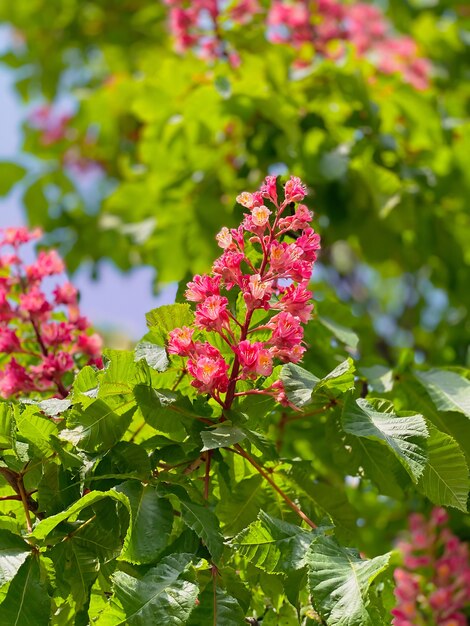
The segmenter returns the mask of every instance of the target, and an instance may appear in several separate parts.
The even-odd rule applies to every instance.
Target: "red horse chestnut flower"
[[[298,206],[292,220],[284,214],[291,204],[304,199],[307,192],[306,187],[298,177],[291,177],[284,186],[284,200],[279,200],[278,179],[274,176],[267,176],[259,191],[253,193],[242,192],[236,200],[248,210],[240,227],[236,229],[222,228],[216,239],[223,251],[220,257],[214,262],[211,275],[198,275],[187,285],[186,298],[196,304],[194,325],[174,329],[169,333],[168,354],[187,358],[186,369],[193,380],[191,384],[201,393],[207,393],[224,408],[230,408],[235,397],[253,393],[268,394],[283,405],[290,405],[281,381],[236,392],[236,386],[239,379],[255,386],[257,379],[272,376],[276,363],[299,362],[305,351],[303,343],[303,325],[309,321],[313,307],[311,300],[312,293],[307,289],[320,243],[319,237],[310,226],[313,215],[305,205]],[[215,332],[229,348],[228,355],[222,353],[208,341],[198,342],[197,335]],[[236,291],[230,299],[222,293]],[[292,231],[292,225],[301,233]]]

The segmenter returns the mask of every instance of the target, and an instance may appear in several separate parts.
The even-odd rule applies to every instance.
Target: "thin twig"
[[[239,444],[235,444],[235,448],[225,448],[237,454],[238,454],[247,460],[285,501],[292,510],[313,529],[317,528],[316,524],[301,510],[273,480],[269,475],[248,453],[243,450]]]
[[[208,500],[209,495],[210,477],[212,450],[208,450],[206,453],[205,474],[204,481],[204,500]]]
[[[23,504],[28,532],[32,532],[32,526],[30,514],[29,509],[28,498],[24,488],[23,477],[19,475],[17,481],[18,490],[21,500]]]

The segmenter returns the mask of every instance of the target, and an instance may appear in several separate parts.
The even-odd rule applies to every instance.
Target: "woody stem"
[[[292,510],[313,529],[317,528],[316,524],[301,510],[273,480],[269,475],[248,453],[243,450],[239,444],[235,444],[235,449],[227,448],[245,458],[272,487],[283,499]]]

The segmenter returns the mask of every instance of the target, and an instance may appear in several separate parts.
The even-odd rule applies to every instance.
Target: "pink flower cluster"
[[[305,44],[312,44],[316,52],[330,58],[338,58],[344,54],[344,41],[352,44],[359,56],[370,58],[380,72],[387,74],[400,73],[405,81],[413,85],[417,89],[425,89],[428,85],[431,66],[428,60],[419,56],[418,47],[412,38],[405,36],[395,36],[388,21],[380,9],[366,2],[344,3],[340,0],[320,0],[310,3],[303,0],[270,0],[265,22],[267,38],[274,43],[287,43],[298,49]],[[223,37],[224,29],[234,23],[247,24],[263,10],[257,0],[242,0],[228,5],[216,0],[197,0],[193,2],[182,0],[164,0],[170,7],[170,26],[178,53],[194,48],[202,57],[212,60],[226,55],[233,64],[240,63],[235,51],[227,51],[227,45]]]
[[[275,43],[289,43],[295,47],[308,43],[312,43],[316,51],[330,58],[336,58],[342,55],[342,48],[337,46],[338,42],[348,42],[353,45],[358,55],[369,58],[376,66],[379,71],[385,74],[400,73],[405,80],[417,89],[425,89],[428,85],[431,67],[428,60],[420,57],[416,43],[411,37],[393,35],[390,24],[378,7],[362,2],[344,4],[338,0],[317,0],[317,14],[312,15],[306,3],[301,0],[273,0],[268,14],[267,23],[270,28],[269,37]]]
[[[165,0],[166,4],[170,7],[169,16],[170,29],[175,39],[175,47],[178,52],[184,52],[194,47],[201,57],[210,60],[225,56],[233,65],[237,65],[239,61],[235,51],[229,50],[227,44],[221,36],[221,3],[217,0]],[[259,10],[258,0],[241,0],[228,8],[224,13],[224,17],[241,24],[248,23]]]
[[[276,176],[268,176],[258,192],[252,193],[244,192],[237,197],[237,202],[248,210],[240,226],[235,229],[222,228],[216,238],[223,252],[213,265],[211,275],[197,275],[188,283],[185,296],[188,301],[196,303],[194,327],[175,328],[170,334],[167,352],[187,358],[186,369],[193,379],[191,384],[202,393],[208,393],[225,408],[229,408],[235,396],[257,393],[270,394],[283,403],[287,402],[280,380],[262,390],[253,386],[257,378],[270,376],[275,362],[298,362],[305,351],[303,340],[303,326],[310,318],[313,307],[311,300],[312,294],[307,288],[320,245],[320,238],[311,227],[312,214],[304,204],[297,204],[306,196],[306,189],[300,179],[293,176],[285,183],[283,200],[278,198],[278,182]],[[230,357],[225,357],[209,340],[216,335],[227,345]],[[236,383],[242,380],[254,383],[250,389],[236,393]],[[237,304],[231,306],[227,296],[232,289],[240,295],[236,300]],[[196,340],[201,333],[206,341]]]
[[[34,263],[26,266],[19,255],[21,246],[39,238],[42,234],[38,229],[31,231],[23,227],[0,229],[0,354],[3,365],[0,371],[0,395],[5,398],[19,394],[34,392],[56,392],[63,397],[67,396],[66,376],[75,368],[76,360],[85,357],[90,364],[101,366],[101,353],[102,341],[99,335],[90,333],[88,320],[80,315],[76,289],[69,281],[57,284],[50,295],[46,295],[45,281],[64,272],[64,264],[55,250],[40,251]]]
[[[30,127],[39,133],[39,140],[42,145],[46,147],[52,146],[61,142],[67,142],[70,146],[63,152],[62,161],[63,165],[70,171],[76,174],[86,174],[101,171],[101,166],[98,162],[83,155],[81,152],[94,142],[86,136],[79,146],[77,140],[77,132],[69,125],[73,117],[70,113],[62,113],[50,105],[46,104],[34,109],[30,115],[28,120]]]
[[[393,626],[465,626],[467,621],[462,609],[470,604],[470,565],[468,545],[461,542],[446,526],[448,519],[447,513],[441,508],[434,508],[428,521],[420,514],[412,514],[409,519],[410,531],[409,541],[400,541],[397,547],[403,554],[404,566],[395,570],[394,574],[396,583],[395,595],[397,600],[397,605],[393,612]]]

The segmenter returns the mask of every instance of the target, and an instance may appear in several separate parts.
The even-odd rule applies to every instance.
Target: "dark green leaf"
[[[153,563],[166,545],[173,526],[173,510],[167,499],[159,497],[155,487],[134,481],[129,481],[117,487],[117,491],[126,495],[130,503],[132,519],[132,531],[126,542],[120,558],[135,563]]]
[[[181,626],[185,624],[195,606],[198,590],[197,586],[193,583],[180,577],[189,564],[191,558],[187,555],[183,554],[165,557],[157,567],[152,568],[140,579],[120,571],[112,575],[114,593],[107,608],[97,621],[97,626],[116,626],[120,624],[127,624],[131,626]]]
[[[290,571],[302,568],[306,565],[306,561],[308,549],[315,535],[289,523],[273,518],[261,510],[258,519],[237,535],[231,541],[231,546],[258,567],[270,573],[286,574]]]

